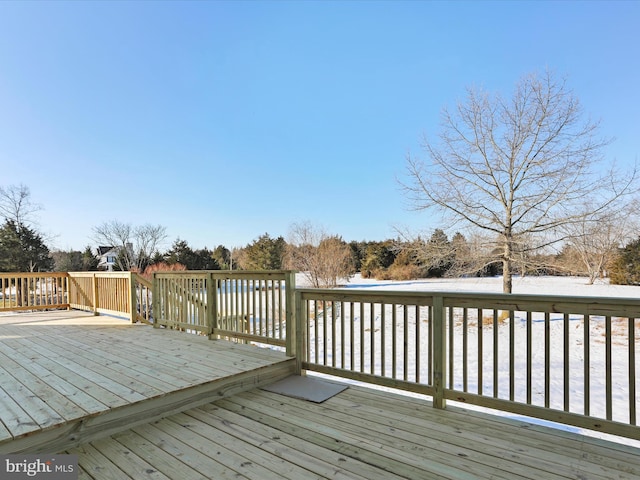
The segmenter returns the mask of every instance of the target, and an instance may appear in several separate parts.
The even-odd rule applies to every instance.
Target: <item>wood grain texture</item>
[[[202,336],[132,324],[125,320],[67,311],[0,316],[0,452],[7,453],[56,451],[100,438],[225,396],[286,377],[295,370],[294,360],[285,357],[284,353],[221,341],[212,341]]]
[[[353,385],[321,405],[256,389],[243,392],[130,430],[70,451],[79,455],[81,467],[95,480],[109,479],[112,471],[125,471],[129,478],[148,478],[359,479],[505,479],[557,480],[568,479],[635,479],[640,477],[640,449],[625,445],[449,405],[445,410],[434,409],[428,400]]]

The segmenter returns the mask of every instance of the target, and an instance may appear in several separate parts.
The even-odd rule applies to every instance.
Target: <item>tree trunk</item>
[[[510,237],[510,229],[505,235],[505,239],[503,257],[503,293],[512,293],[512,286],[513,254],[512,241]]]
[[[512,271],[511,273],[512,265],[511,260],[506,257],[503,261],[503,293],[512,293]]]

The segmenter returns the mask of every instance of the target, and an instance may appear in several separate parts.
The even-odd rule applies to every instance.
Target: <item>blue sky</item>
[[[161,2],[21,2],[0,1],[0,185],[26,184],[42,207],[38,224],[55,249],[81,248],[92,243],[92,228],[108,220],[166,225],[168,247],[178,236],[196,247],[242,247],[264,233],[286,237],[292,223],[310,221],[347,240],[382,240],[396,236],[395,228],[430,231],[438,225],[429,214],[411,211],[396,179],[404,179],[406,154],[420,154],[420,137],[438,132],[440,110],[462,98],[468,85],[509,94],[520,76],[548,68],[566,79],[588,114],[602,121],[602,134],[617,138],[606,150],[607,158],[628,166],[640,156],[640,2],[367,2],[363,1]]]

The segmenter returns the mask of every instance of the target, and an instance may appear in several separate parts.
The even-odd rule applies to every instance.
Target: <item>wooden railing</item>
[[[310,370],[432,396],[436,407],[444,407],[447,399],[639,439],[640,429],[637,424],[638,399],[636,389],[640,371],[638,367],[640,300],[630,299],[563,297],[520,295],[389,292],[371,291],[298,289],[296,293],[299,365],[301,370]]]
[[[69,272],[69,306],[75,309],[91,311],[96,314],[100,313],[128,317],[132,322],[139,321],[147,323],[152,323],[152,303],[151,284],[141,276],[130,272]]]
[[[154,325],[197,332],[217,338],[226,338],[284,347],[291,351],[291,346],[287,339],[294,338],[293,334],[287,335],[287,325],[292,325],[294,277],[293,273],[288,271],[193,271],[189,272],[158,272],[154,274],[154,283],[153,288],[155,300],[154,310],[155,314]]]
[[[156,273],[152,284],[132,273],[20,273],[0,274],[0,310],[31,310],[55,308],[74,308],[118,315],[160,327],[180,329],[219,338],[285,348],[288,355],[297,357],[298,373],[308,370],[432,396],[434,407],[445,408],[447,399],[639,439],[637,385],[640,380],[640,299],[426,292],[371,291],[346,289],[296,289],[292,271],[258,272],[209,271]]]
[[[0,273],[0,311],[16,311],[71,308],[126,317],[133,321],[152,322],[152,306],[151,283],[138,275],[127,272],[41,272],[37,273]]]
[[[68,294],[69,288],[68,277],[66,273],[37,272],[39,273],[0,273],[0,311],[13,311],[36,310],[59,308],[68,308]]]
[[[135,314],[135,321],[150,324],[153,322],[153,306],[152,281],[149,280],[137,274],[132,274],[131,279],[132,283],[132,287],[135,292],[136,305]]]

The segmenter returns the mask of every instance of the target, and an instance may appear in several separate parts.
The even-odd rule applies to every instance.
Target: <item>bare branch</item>
[[[492,259],[502,261],[505,279],[504,291],[511,291],[511,275],[514,262],[520,262],[524,255],[564,240],[571,235],[568,226],[577,225],[597,215],[601,217],[616,211],[638,191],[635,170],[622,176],[612,169],[602,169],[603,149],[611,140],[599,137],[599,124],[584,117],[579,101],[567,87],[565,80],[557,81],[550,72],[539,75],[528,75],[519,81],[510,99],[470,89],[464,102],[459,104],[454,113],[443,110],[441,130],[435,141],[424,139],[423,146],[428,158],[427,162],[412,158],[407,158],[408,182],[402,186],[416,209],[435,209],[444,214],[451,226],[459,224],[474,227],[492,245]],[[584,196],[590,197],[589,208],[585,210]]]
[[[0,216],[6,220],[10,220],[19,226],[28,226],[33,223],[33,215],[42,209],[41,205],[36,204],[31,201],[31,194],[28,186],[22,185],[10,185],[6,187],[0,187]]]
[[[146,224],[134,227],[130,224],[112,220],[93,228],[93,238],[98,244],[118,248],[119,252],[116,261],[119,268],[124,271],[136,271],[143,272],[148,264],[152,256],[157,252],[160,245],[166,238],[166,226]]]
[[[313,287],[317,288],[337,286],[340,279],[348,279],[354,272],[351,256],[351,251],[348,245],[339,237],[326,234],[323,229],[314,226],[309,222],[293,224],[290,228],[289,238],[285,260],[287,267],[301,271],[307,278]]]

